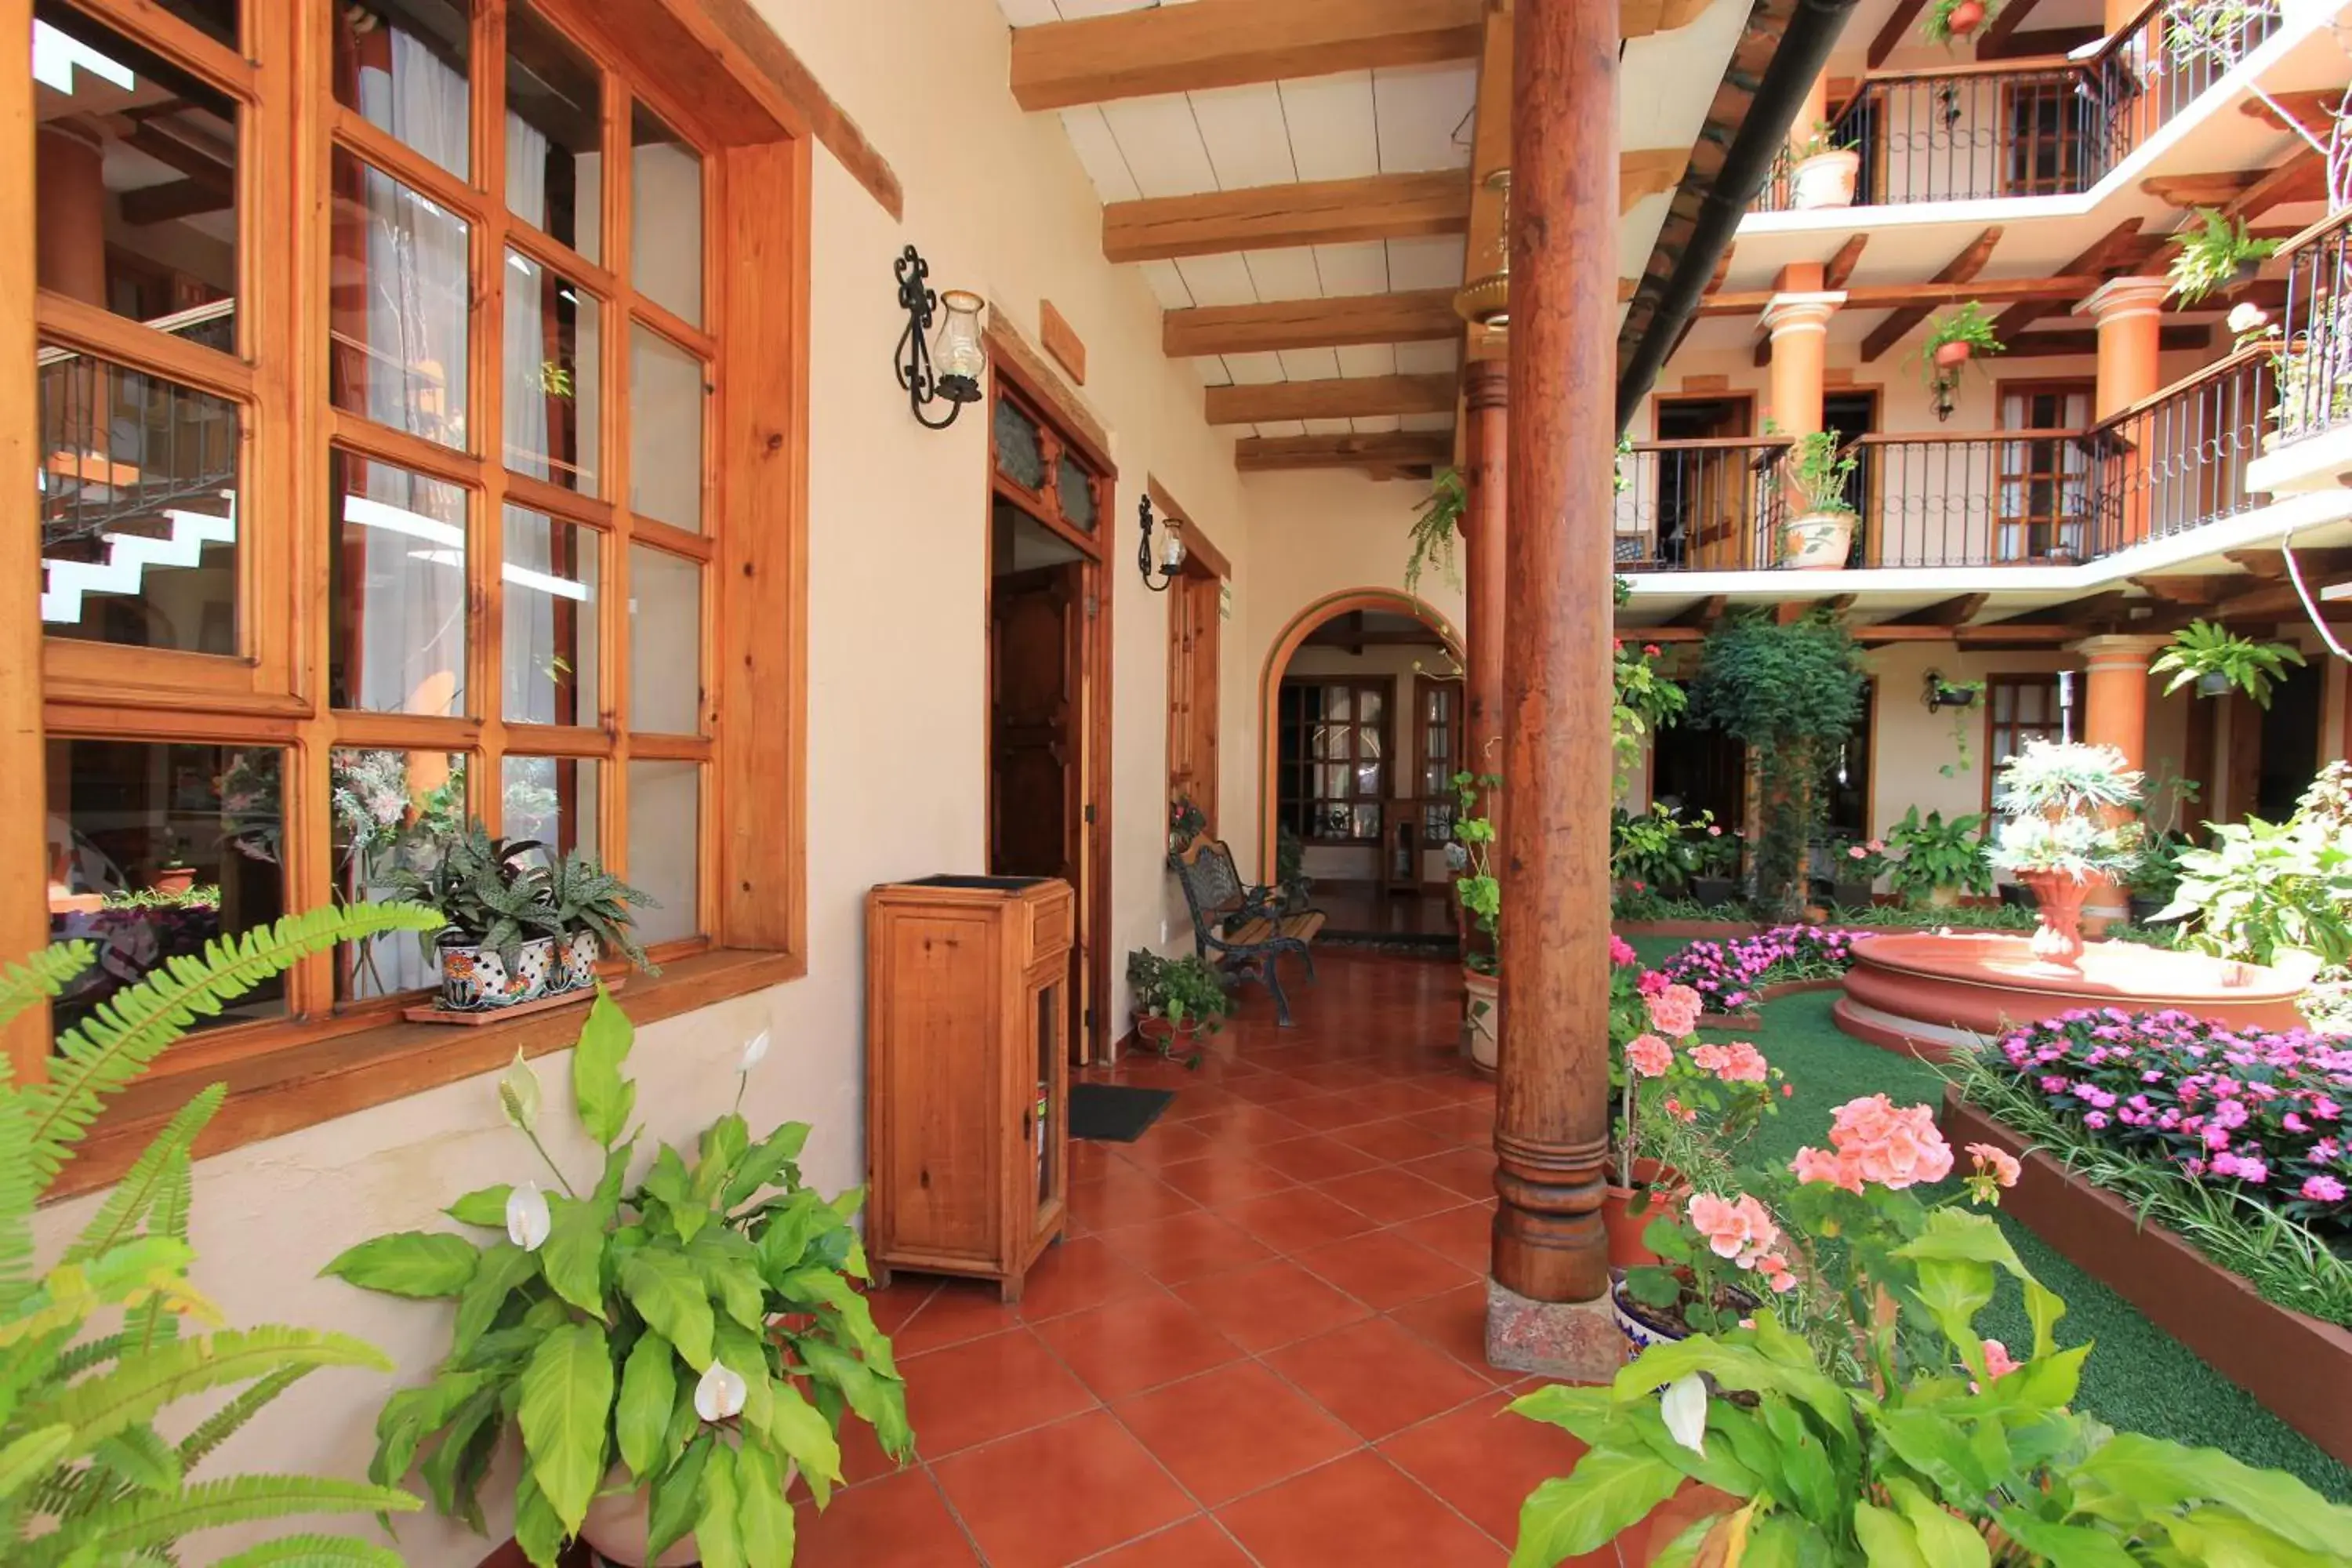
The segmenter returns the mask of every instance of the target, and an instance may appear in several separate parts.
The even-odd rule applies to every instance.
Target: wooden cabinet
[[[898,1268],[995,1279],[1006,1301],[1019,1300],[1025,1272],[1066,1224],[1069,954],[1074,927],[1073,894],[1061,879],[1029,878],[936,877],[875,888],[868,900],[867,1131],[870,1184],[866,1247],[879,1284]]]

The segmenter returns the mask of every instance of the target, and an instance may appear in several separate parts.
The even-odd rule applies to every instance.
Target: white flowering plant
[[[540,1140],[541,1085],[521,1056],[498,1083],[499,1106],[554,1180],[490,1186],[462,1196],[445,1211],[458,1223],[495,1233],[480,1244],[455,1233],[412,1231],[381,1237],[343,1252],[325,1271],[383,1294],[456,1303],[450,1349],[430,1383],[395,1394],[379,1416],[372,1479],[394,1485],[416,1469],[440,1511],[484,1528],[478,1492],[509,1424],[520,1428],[524,1461],[515,1497],[515,1537],[531,1563],[552,1568],[598,1495],[647,1491],[650,1559],[691,1531],[704,1563],[721,1568],[782,1568],[792,1562],[793,1530],[785,1488],[795,1465],[822,1507],[841,1474],[838,1432],[851,1415],[870,1424],[886,1453],[903,1460],[914,1444],[892,1352],[855,1284],[869,1271],[853,1219],[862,1189],[828,1200],[803,1184],[796,1162],[811,1129],[790,1121],[755,1141],[740,1111],[743,1086],[769,1047],[764,1032],[744,1049],[734,1109],[709,1126],[691,1156],[667,1143],[639,1162],[642,1130],[630,1130],[636,1087],[622,1071],[634,1037],[629,1019],[600,986],[572,1058],[572,1084],[582,1129],[605,1151],[602,1174],[586,1193],[576,1188]]]

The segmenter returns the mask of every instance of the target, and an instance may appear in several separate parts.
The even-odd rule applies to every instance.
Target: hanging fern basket
[[[1932,353],[1935,365],[1946,369],[1955,369],[1966,363],[1973,357],[1974,344],[1965,340],[1958,340],[1938,344]]]
[[[1986,19],[1986,9],[1979,0],[1960,0],[1948,14],[1946,25],[1948,35],[1956,39],[1972,36]]]

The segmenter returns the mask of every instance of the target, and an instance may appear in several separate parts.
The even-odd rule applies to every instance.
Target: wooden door
[[[1074,563],[996,577],[992,600],[992,774],[991,872],[997,875],[1059,877],[1075,888],[1081,884],[1080,832],[1082,826],[1083,565]]]

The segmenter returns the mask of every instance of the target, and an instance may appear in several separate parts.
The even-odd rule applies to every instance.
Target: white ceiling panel
[[[1302,437],[1307,433],[1304,423],[1297,421],[1278,421],[1259,424],[1255,428],[1259,437],[1270,438],[1287,438]]]
[[[1278,84],[1298,178],[1305,182],[1365,177],[1381,173],[1372,73],[1366,71],[1301,79],[1287,79]]]
[[[1053,0],[999,0],[1000,9],[1010,25],[1016,27],[1059,20],[1061,14]]]
[[[1454,287],[1463,282],[1466,243],[1465,237],[1440,236],[1388,240],[1390,289],[1400,291]]]
[[[1393,347],[1398,374],[1441,374],[1454,369],[1458,362],[1459,345],[1457,342],[1449,340],[1425,342],[1397,343]]]
[[[1295,381],[1338,379],[1341,373],[1336,351],[1328,347],[1283,350],[1278,354],[1287,380]]]
[[[1246,261],[1239,253],[1224,253],[1177,258],[1175,264],[1195,303],[1203,306],[1228,306],[1258,302],[1258,299]]]
[[[1186,309],[1197,303],[1184,281],[1181,273],[1172,261],[1162,259],[1140,263],[1140,268],[1155,297],[1164,310]]]
[[[1104,203],[1136,200],[1141,194],[1100,108],[1090,105],[1062,110],[1062,119],[1066,132],[1080,161]]]
[[[1055,0],[1061,18],[1070,20],[1117,14],[1150,8],[1160,0]]]
[[[1321,298],[1325,291],[1313,249],[1299,247],[1276,250],[1258,250],[1243,253],[1260,301]]]
[[[1320,437],[1346,436],[1353,433],[1350,421],[1345,418],[1327,418],[1323,419],[1310,419],[1304,422],[1304,428],[1306,435]]]
[[[1475,101],[1477,67],[1472,62],[1382,69],[1373,74],[1381,171],[1390,174],[1466,167],[1470,158],[1466,121]]]
[[[1197,194],[1217,189],[1216,175],[1187,95],[1179,94],[1119,100],[1101,107],[1143,198],[1153,198]]]
[[[1192,109],[1221,189],[1229,190],[1262,185],[1294,183],[1297,179],[1279,92],[1272,83],[1190,93]]]
[[[1451,413],[1409,414],[1401,417],[1400,428],[1408,433],[1437,433],[1450,431],[1454,426],[1454,417]]]
[[[1353,244],[1315,246],[1315,260],[1324,293],[1331,297],[1376,294],[1389,291],[1387,248],[1382,242],[1370,241]]]
[[[1341,376],[1359,378],[1397,374],[1397,345],[1383,343],[1341,346],[1335,351]]]
[[[1359,416],[1350,421],[1354,434],[1360,435],[1395,434],[1401,428],[1401,419],[1395,416]]]
[[[1281,382],[1286,379],[1279,354],[1270,352],[1225,354],[1223,359],[1234,384],[1265,384]]]
[[[1220,386],[1233,384],[1233,379],[1222,356],[1197,356],[1192,362],[1204,386]]]

